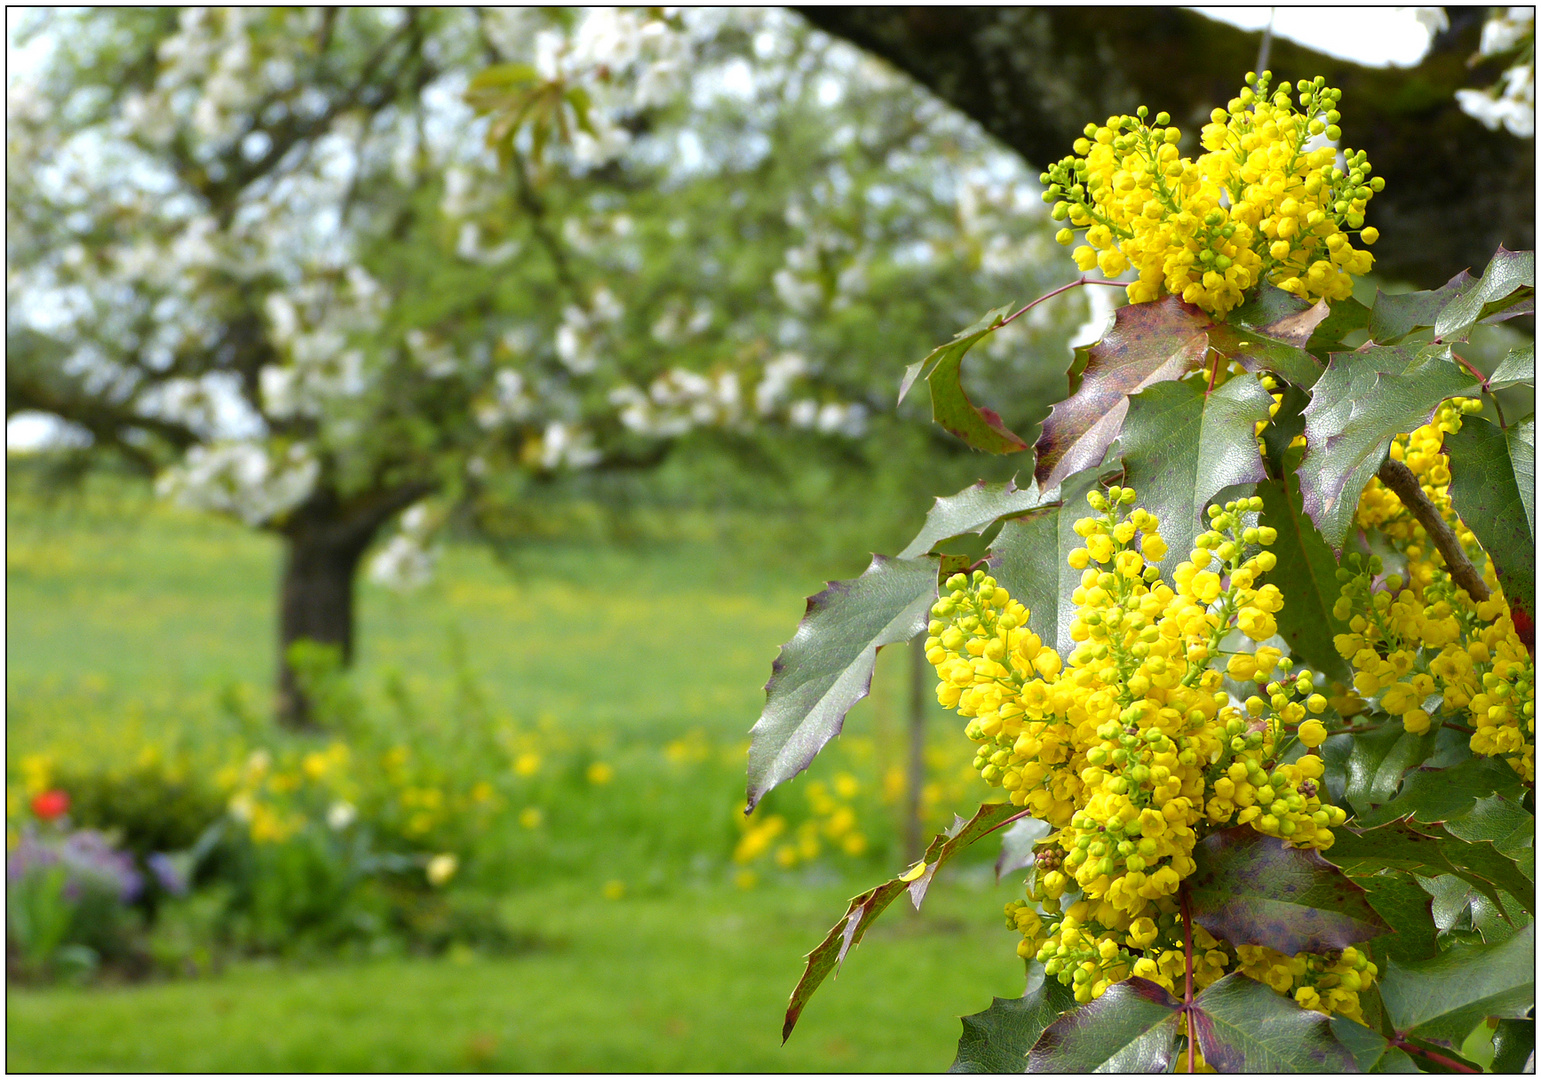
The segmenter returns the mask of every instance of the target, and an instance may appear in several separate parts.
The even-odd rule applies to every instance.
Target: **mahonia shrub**
[[[1534,415],[1505,416],[1534,381],[1533,343],[1521,342],[1486,373],[1461,354],[1476,328],[1534,310],[1534,253],[1500,249],[1479,278],[1463,271],[1437,291],[1355,299],[1354,280],[1372,267],[1367,209],[1382,185],[1362,151],[1338,150],[1341,94],[1321,77],[1278,85],[1264,71],[1212,116],[1191,159],[1168,115],[1143,109],[1096,124],[1040,179],[1083,277],[1022,307],[995,310],[905,373],[900,396],[924,378],[939,422],[979,450],[1010,454],[1030,447],[964,393],[958,372],[970,347],[1037,304],[1074,287],[1122,286],[1129,302],[1069,370],[1072,391],[1045,419],[1029,484],[981,484],[938,501],[906,550],[817,595],[776,663],[749,752],[749,805],[805,768],[868,687],[879,648],[911,640],[936,672],[936,700],[959,717],[979,777],[997,793],[936,838],[909,870],[859,896],[809,958],[783,1025],[788,1035],[814,991],[901,893],[918,907],[940,866],[987,834],[1003,836],[996,873],[1025,872],[1024,889],[1004,910],[1029,976],[1025,997],[965,1018],[956,1071],[1446,1071],[1520,1071],[1533,1047],[1534,961]]]

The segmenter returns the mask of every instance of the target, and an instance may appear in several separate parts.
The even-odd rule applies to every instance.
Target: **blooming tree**
[[[354,578],[367,549],[398,518],[401,523],[371,566],[382,581],[421,581],[451,508],[517,502],[531,485],[582,472],[651,467],[692,430],[859,441],[892,410],[876,361],[975,304],[980,289],[1033,280],[1050,240],[1032,180],[963,121],[854,49],[812,37],[785,13],[385,9],[90,10],[35,17],[47,56],[9,86],[7,409],[64,417],[76,435],[156,476],[162,493],[280,536],[286,546],[279,601],[280,715],[303,723],[307,710],[287,653],[302,638],[352,651]],[[996,354],[994,373],[1030,390],[1048,373],[1013,364],[1010,349]],[[1020,340],[1054,331],[1024,320]]]

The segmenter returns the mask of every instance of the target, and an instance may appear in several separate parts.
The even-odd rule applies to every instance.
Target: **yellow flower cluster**
[[[1381,559],[1351,554],[1337,574],[1343,586],[1333,614],[1349,624],[1349,632],[1336,636],[1335,647],[1355,668],[1354,689],[1365,699],[1377,698],[1382,711],[1400,718],[1407,731],[1420,735],[1435,722],[1429,710],[1471,729],[1469,745],[1474,753],[1504,757],[1527,782],[1534,779],[1534,658],[1516,631],[1510,609],[1499,589],[1493,567],[1455,513],[1448,495],[1449,471],[1442,449],[1444,433],[1459,430],[1462,415],[1480,410],[1480,401],[1456,398],[1441,406],[1432,422],[1393,442],[1391,456],[1405,462],[1473,560],[1483,566],[1492,597],[1479,603],[1455,585],[1425,531],[1392,491],[1374,480],[1362,494],[1355,520],[1365,529],[1378,531],[1406,561],[1406,574],[1385,574]]]
[[[1281,993],[1290,994],[1303,1008],[1345,1016],[1359,1023],[1364,1023],[1358,993],[1372,985],[1379,968],[1358,950],[1350,946],[1327,957],[1304,953],[1291,957],[1265,947],[1242,945],[1236,947],[1239,963],[1237,970]]]
[[[1086,544],[1068,554],[1069,566],[1082,571],[1070,636],[1077,644],[1066,662],[1028,628],[1028,611],[983,571],[953,577],[932,611],[926,656],[939,672],[938,700],[970,720],[965,732],[979,747],[975,763],[984,779],[1057,830],[1039,856],[1031,899],[1043,904],[1049,923],[1030,904],[1010,906],[1007,916],[1024,937],[1019,953],[1039,959],[1085,1002],[1131,972],[1162,981],[1184,972],[1177,898],[1179,884],[1196,869],[1191,852],[1203,831],[1243,824],[1299,847],[1327,848],[1345,814],[1321,801],[1322,759],[1309,752],[1286,764],[1280,759],[1296,740],[1312,749],[1327,737],[1324,726],[1306,717],[1327,707],[1311,676],[1266,644],[1239,651],[1221,647],[1229,639],[1260,643],[1274,636],[1283,599],[1278,589],[1257,579],[1274,567],[1274,530],[1250,523],[1261,501],[1247,498],[1209,509],[1210,525],[1167,585],[1154,563],[1167,553],[1154,516],[1132,505],[1135,492],[1117,487],[1087,495],[1098,516],[1080,519],[1074,529]],[[1202,986],[1223,974],[1232,957],[1200,931],[1194,976]],[[1238,705],[1223,686],[1225,674],[1261,688]],[[1079,894],[1062,913],[1062,897]]]
[[[1258,76],[1248,72],[1241,94],[1213,113],[1202,133],[1204,152],[1196,161],[1179,155],[1180,133],[1164,112],[1147,125],[1148,109],[1109,118],[1105,125],[1088,124],[1074,151],[1041,175],[1055,220],[1069,221],[1056,238],[1068,246],[1083,229],[1085,244],[1073,252],[1079,268],[1114,276],[1133,266],[1140,276],[1126,288],[1131,304],[1153,300],[1166,292],[1220,316],[1239,305],[1248,289],[1265,280],[1304,299],[1343,299],[1352,293],[1351,275],[1367,273],[1373,257],[1348,242],[1355,230],[1366,245],[1379,238],[1375,229],[1363,227],[1366,203],[1385,183],[1371,172],[1364,152],[1345,151],[1346,172],[1336,164],[1340,91],[1326,87],[1323,77],[1270,91],[1271,73]]]
[[[733,860],[743,866],[755,863],[768,854],[779,868],[786,870],[819,857],[828,843],[847,856],[858,857],[868,852],[869,841],[861,829],[853,802],[864,788],[859,779],[849,771],[836,774],[831,786],[820,780],[811,781],[805,792],[811,815],[790,832],[787,818],[780,814],[757,815],[747,819],[735,812],[735,819],[740,822],[741,834],[733,854]]]

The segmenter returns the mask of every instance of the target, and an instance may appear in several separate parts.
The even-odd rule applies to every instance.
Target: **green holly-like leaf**
[[[1032,818],[1023,818],[1002,831],[1001,850],[995,865],[995,875],[997,882],[1005,875],[1033,865],[1035,845],[1052,830],[1047,822]]]
[[[1198,868],[1189,880],[1190,909],[1196,922],[1211,934],[1235,945],[1261,945],[1289,955],[1340,949],[1386,932],[1390,928],[1367,900],[1365,890],[1314,850],[1294,848],[1243,825],[1207,836],[1193,851]]]
[[[1042,493],[1035,481],[1030,480],[1026,488],[1017,488],[1014,479],[990,485],[981,480],[953,496],[937,498],[927,516],[922,530],[899,554],[899,558],[911,558],[931,553],[940,543],[968,534],[984,534],[1002,518],[1042,506],[1057,496],[1057,492]]]
[[[1535,385],[1534,341],[1512,348],[1487,380],[1490,389],[1496,390],[1515,385]]]
[[[1409,816],[1420,822],[1448,821],[1470,813],[1478,800],[1496,794],[1518,799],[1525,786],[1517,774],[1503,761],[1491,757],[1472,756],[1448,768],[1420,768],[1408,775],[1395,798],[1371,812],[1359,814],[1358,825],[1368,828]]]
[[[919,908],[935,871],[957,853],[1023,811],[1009,803],[986,803],[971,819],[956,818],[951,829],[933,838],[923,855],[924,871],[917,877],[908,872],[892,879],[852,899],[844,916],[807,957],[805,971],[793,991],[784,1021],[783,1042],[789,1037],[808,1001],[827,976],[836,971],[848,952],[858,944],[875,920],[899,896],[908,890],[915,908]]]
[[[1511,859],[1518,859],[1525,848],[1533,847],[1535,831],[1535,817],[1516,801],[1497,794],[1477,799],[1468,812],[1444,821],[1445,829],[1456,837],[1469,842],[1488,841]]]
[[[1492,559],[1506,596],[1529,609],[1535,605],[1535,421],[1532,415],[1505,429],[1476,417],[1464,418],[1460,431],[1445,435],[1444,448],[1450,462],[1450,498],[1455,509]]]
[[[1441,340],[1461,340],[1478,321],[1496,321],[1500,313],[1507,317],[1520,313],[1517,308],[1534,298],[1535,268],[1533,251],[1509,251],[1500,247],[1479,279],[1469,288],[1464,288],[1440,312],[1434,324],[1435,337]],[[1526,306],[1523,310],[1533,310],[1533,306]]]
[[[918,378],[924,377],[930,387],[934,421],[975,449],[1000,454],[1017,452],[1027,449],[1028,444],[1006,428],[993,410],[976,406],[970,401],[961,384],[961,367],[964,356],[978,342],[1003,325],[1013,306],[1008,305],[989,312],[974,325],[958,333],[953,341],[938,347],[923,360],[909,366],[901,384],[899,400],[903,400]]]
[[[1471,940],[1469,935],[1475,933],[1484,944],[1496,944],[1510,938],[1527,924],[1522,913],[1518,925],[1510,921],[1509,911],[1523,912],[1522,902],[1504,890],[1498,890],[1499,902],[1495,903],[1469,882],[1448,874],[1432,878],[1418,877],[1420,887],[1431,896],[1431,914],[1441,938],[1453,937],[1459,940]]]
[[[1342,799],[1358,814],[1365,815],[1394,797],[1406,773],[1424,762],[1433,750],[1436,736],[1432,732],[1416,735],[1406,732],[1400,723],[1390,722],[1378,729],[1353,736],[1335,736],[1327,741],[1327,752],[1334,755],[1346,747],[1347,753],[1341,762],[1346,776]]]
[[[1220,1073],[1332,1073],[1350,1071],[1355,1067],[1355,1057],[1334,1035],[1330,1020],[1322,1014],[1305,1009],[1263,984],[1234,971],[1205,989],[1195,1001],[1191,1027],[1206,1063]]]
[[[1159,301],[1119,307],[1109,332],[1089,349],[1079,384],[1070,396],[1053,407],[1036,444],[1037,458],[1035,475],[1041,487],[1057,484],[1074,473],[1097,465],[1120,431],[1128,407],[1128,396],[1159,382],[1178,379],[1202,367],[1207,352],[1209,317],[1199,309],[1170,295]]]
[[[1067,565],[1068,552],[1085,543],[1074,531],[1074,521],[1092,514],[1085,496],[1098,483],[1099,471],[1094,468],[1070,477],[1059,487],[1062,503],[1006,521],[992,544],[988,564],[999,585],[1029,609],[1029,628],[1064,657],[1074,646],[1069,631],[1077,608],[1071,598],[1081,574]]]
[[[1370,316],[1367,327],[1371,340],[1380,345],[1396,344],[1417,330],[1433,327],[1440,314],[1450,303],[1475,286],[1477,279],[1463,269],[1438,289],[1399,294],[1385,294],[1378,290],[1370,309]]]
[[[1309,393],[1292,384],[1285,384],[1282,390],[1282,397],[1279,408],[1261,434],[1264,447],[1264,454],[1271,476],[1282,477],[1286,472],[1286,458],[1291,449],[1291,444],[1295,438],[1304,434],[1304,423],[1303,410],[1310,400]]]
[[[1306,348],[1314,354],[1324,354],[1341,350],[1341,344],[1346,336],[1355,331],[1368,329],[1372,310],[1352,297],[1331,302],[1329,316],[1319,324],[1306,344]]]
[[[1335,552],[1342,552],[1361,491],[1383,463],[1393,435],[1412,431],[1428,421],[1439,404],[1450,397],[1474,392],[1477,383],[1452,358],[1447,346],[1427,346],[1416,348],[1373,347],[1359,353],[1333,354],[1327,370],[1314,388],[1312,400],[1304,411],[1307,448],[1298,471],[1304,508]]]
[[[878,648],[911,639],[926,626],[930,607],[937,597],[938,559],[894,559],[875,555],[867,571],[856,580],[831,582],[826,590],[808,599],[806,613],[793,638],[780,651],[766,687],[767,706],[752,729],[748,761],[748,810],[752,810],[767,791],[805,769],[822,747],[840,731],[845,715],[869,690]]]
[[[1028,1072],[1166,1073],[1174,1061],[1181,1004],[1158,984],[1136,977],[1110,986],[1100,997],[1058,1018],[1046,1028],[1029,1055]]]
[[[1270,549],[1278,561],[1266,579],[1279,587],[1287,599],[1277,616],[1278,632],[1289,645],[1291,653],[1330,678],[1347,681],[1350,670],[1332,643],[1335,635],[1347,631],[1347,626],[1332,613],[1341,588],[1335,577],[1337,562],[1312,520],[1303,513],[1300,494],[1292,480],[1268,480],[1256,485],[1254,491],[1264,501],[1258,524],[1274,528],[1279,535]]]
[[[991,1007],[983,1012],[961,1018],[963,1030],[956,1058],[948,1072],[998,1074],[1027,1072],[1029,1053],[1048,1025],[1077,1006],[1072,990],[1051,978],[1043,978],[1040,970],[1038,984],[1030,988],[1023,997],[1015,999],[994,998]]]
[[[1486,842],[1471,843],[1453,838],[1437,824],[1413,824],[1398,820],[1366,830],[1338,829],[1334,844],[1327,852],[1327,859],[1357,880],[1383,870],[1396,870],[1427,877],[1451,874],[1471,884],[1496,904],[1500,902],[1497,890],[1503,888],[1516,895],[1533,893],[1533,889],[1514,863]]]
[[[1527,1068],[1527,1063],[1533,1056],[1535,1048],[1535,1019],[1507,1019],[1499,1020],[1493,1036],[1494,1057],[1491,1071],[1495,1073],[1517,1073],[1534,1070]]]
[[[1389,956],[1406,961],[1424,960],[1436,954],[1438,928],[1433,915],[1434,900],[1413,875],[1392,871],[1383,871],[1353,878],[1354,882],[1366,890],[1368,902],[1391,928],[1392,932],[1372,939],[1368,945],[1374,956]]]
[[[1387,960],[1379,981],[1380,996],[1389,1022],[1401,1036],[1413,1036],[1446,1046],[1458,1048],[1477,1023],[1486,1018],[1519,1019],[1534,1005],[1534,926],[1528,926],[1508,940],[1496,945],[1455,944],[1433,960],[1404,965],[1395,960]]]
[[[1224,486],[1259,482],[1266,477],[1254,434],[1257,424],[1267,420],[1272,399],[1253,375],[1234,377],[1209,393],[1202,378],[1154,384],[1132,397],[1118,442],[1125,469],[1125,483],[1136,491],[1139,505],[1157,515],[1168,552],[1160,564],[1167,577],[1179,562],[1186,560],[1201,529],[1202,510]]]
[[[1419,1071],[1416,1065],[1406,1053],[1396,1047],[1381,1033],[1340,1015],[1330,1017],[1331,1030],[1334,1036],[1352,1055],[1358,1072],[1369,1073],[1415,1073]]]

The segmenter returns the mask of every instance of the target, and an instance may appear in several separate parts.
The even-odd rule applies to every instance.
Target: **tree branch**
[[[1382,483],[1394,493],[1413,514],[1443,556],[1452,579],[1458,587],[1463,588],[1475,602],[1488,600],[1490,593],[1480,574],[1468,558],[1456,535],[1423,490],[1416,477],[1402,462],[1388,458],[1376,474]]]

